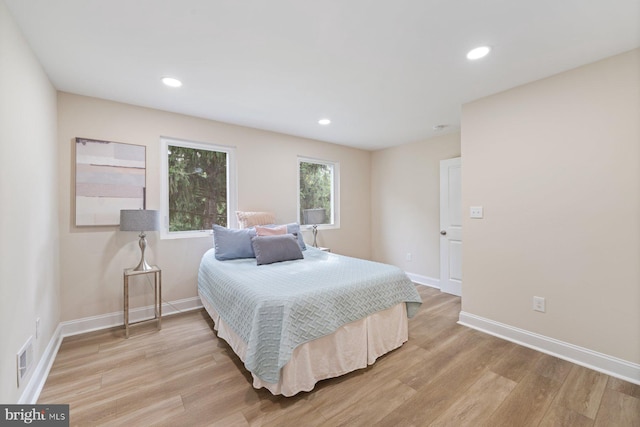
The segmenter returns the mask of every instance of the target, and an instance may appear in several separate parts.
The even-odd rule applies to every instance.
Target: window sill
[[[160,239],[163,240],[181,239],[188,238],[201,238],[206,237],[211,238],[212,234],[213,234],[212,230],[203,230],[199,231],[194,231],[186,232],[188,231],[180,232],[161,232]]]
[[[340,225],[338,224],[318,224],[317,227],[318,231],[327,230],[340,229]],[[306,225],[300,225],[302,231],[312,231],[313,227],[312,225],[308,225],[304,224]]]

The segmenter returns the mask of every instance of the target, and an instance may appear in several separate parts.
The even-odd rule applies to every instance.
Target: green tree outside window
[[[299,166],[300,209],[299,216],[300,224],[331,224],[333,216],[333,193],[332,189],[333,185],[333,167],[331,164],[300,161]]]
[[[227,226],[227,153],[217,151],[168,145],[168,176],[169,232],[200,230],[210,230],[214,224]]]

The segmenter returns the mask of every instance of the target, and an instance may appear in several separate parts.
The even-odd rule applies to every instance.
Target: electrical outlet
[[[470,218],[478,219],[482,219],[483,217],[483,207],[481,206],[474,206],[470,207]]]
[[[411,253],[407,253],[406,256],[406,261],[412,261],[412,255]]]
[[[534,296],[533,299],[533,309],[534,311],[543,312],[543,314],[546,310],[545,303],[545,298],[541,297]]]

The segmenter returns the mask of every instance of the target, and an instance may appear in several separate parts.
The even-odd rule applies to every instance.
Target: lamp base
[[[315,223],[312,227],[313,241],[313,247],[318,247],[317,244],[317,239],[318,227]]]
[[[142,231],[139,236],[140,237],[139,244],[141,251],[141,258],[139,263],[132,271],[147,271],[152,270],[152,267],[146,262],[145,257],[145,252],[147,244],[146,239],[146,234]]]
[[[133,267],[133,271],[149,271],[153,269],[146,261],[145,259],[142,259],[138,265],[134,268]]]

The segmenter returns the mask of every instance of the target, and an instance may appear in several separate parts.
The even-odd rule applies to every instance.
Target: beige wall
[[[374,152],[372,156],[372,199],[372,255],[375,260],[396,265],[408,272],[438,281],[439,277],[439,170],[440,160],[458,157],[460,153],[460,133],[454,133],[430,139],[422,142],[404,145]],[[406,260],[407,253],[411,253],[411,261]]]
[[[29,337],[33,337],[35,364],[40,359],[59,322],[59,287],[57,197],[56,92],[12,19],[3,1],[0,1],[0,392],[0,403],[16,403],[24,390],[24,382],[19,390],[16,383],[16,354]],[[39,336],[36,340],[36,318],[40,318]]]
[[[636,50],[464,105],[462,120],[463,213],[472,205],[484,205],[484,220],[463,220],[463,311],[632,362],[640,363],[640,53]],[[547,313],[532,311],[532,296],[546,297]]]
[[[238,202],[240,210],[273,210],[279,222],[291,222],[296,220],[297,198],[297,155],[341,162],[341,228],[336,230],[322,230],[318,237],[319,244],[330,247],[338,253],[365,258],[370,258],[370,152],[326,143],[102,100],[63,93],[58,93],[58,137],[60,180],[59,192],[60,210],[62,291],[62,321],[122,311],[122,269],[135,265],[140,257],[136,234],[119,232],[116,227],[75,227],[73,207],[74,159],[74,137],[85,137],[147,146],[147,192],[149,209],[158,209],[160,201],[160,136],[235,146],[238,169]],[[160,240],[158,233],[149,233],[148,260],[163,268],[163,300],[174,301],[197,296],[197,267],[202,254],[213,246],[211,237]],[[151,293],[142,285],[133,291],[133,305],[151,304]]]

